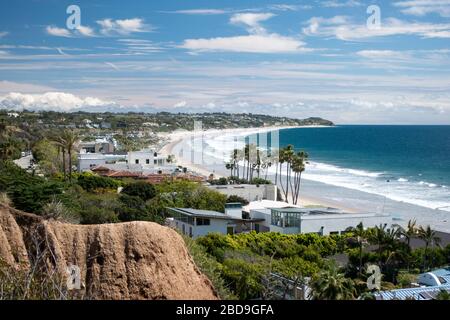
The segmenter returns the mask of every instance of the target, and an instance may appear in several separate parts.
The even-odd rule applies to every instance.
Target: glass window
[[[150,159],[146,159],[146,164],[150,164]]]
[[[139,164],[139,159],[135,159],[135,164]]]

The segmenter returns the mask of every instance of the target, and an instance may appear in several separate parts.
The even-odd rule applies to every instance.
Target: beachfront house
[[[107,164],[120,164],[138,165],[142,170],[165,166],[166,164],[166,158],[153,150],[142,150],[140,151],[130,152],[122,154],[120,153],[78,153],[78,171],[82,172],[93,169],[93,168]],[[88,149],[92,151],[96,149]]]
[[[242,205],[235,203],[227,204],[225,213],[208,210],[201,210],[189,208],[167,208],[172,217],[167,220],[168,225],[177,229],[184,234],[194,239],[198,237],[204,236],[210,233],[231,234],[252,231],[256,223],[261,222],[259,219],[244,219],[242,216]]]
[[[262,219],[263,221],[256,226],[254,230],[261,231],[279,232],[284,234],[311,233],[316,233],[320,235],[340,234],[346,232],[350,227],[355,227],[362,222],[365,228],[374,227],[380,225],[386,225],[390,226],[393,220],[389,214],[366,213],[347,213],[334,208],[321,208],[283,207],[285,208],[273,208],[251,209],[249,214],[251,219]]]

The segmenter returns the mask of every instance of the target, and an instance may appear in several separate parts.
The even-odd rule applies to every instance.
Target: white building
[[[125,162],[127,157],[127,154],[112,154],[90,153],[78,153],[78,172],[82,172],[90,170],[97,166],[104,165],[104,164],[120,162],[120,161]]]
[[[166,161],[165,157],[159,155],[155,152],[151,150],[145,150],[141,151],[133,152],[129,152],[126,154],[112,154],[104,153],[106,154],[96,153],[78,153],[78,171],[83,172],[91,169],[97,166],[100,166],[106,164],[120,163],[124,164],[137,165],[143,170],[158,167],[162,167],[166,165]]]
[[[129,164],[138,164],[152,166],[161,166],[165,165],[166,161],[166,158],[160,155],[156,152],[152,150],[144,150],[140,151],[137,151],[129,152],[127,158]]]
[[[351,227],[355,227],[362,222],[365,228],[374,227],[380,225],[386,225],[390,226],[393,220],[389,214],[366,213],[346,213],[337,209],[331,208],[310,208],[287,207],[283,208],[267,208],[250,210],[250,218],[255,219],[262,219],[264,220],[255,227],[255,231],[262,231],[279,232],[285,234],[308,233],[316,233],[321,235],[340,234],[344,232]]]
[[[227,204],[226,213],[224,213],[208,210],[200,210],[188,208],[167,208],[173,217],[167,220],[169,225],[178,229],[184,234],[194,239],[198,237],[204,236],[210,233],[232,234],[254,230],[255,223],[261,220],[243,219],[242,216],[242,208],[240,204]]]

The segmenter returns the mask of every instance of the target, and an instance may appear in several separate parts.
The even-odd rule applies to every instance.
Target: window
[[[196,222],[197,226],[204,225],[210,225],[210,219],[202,218],[196,218],[197,224]]]
[[[192,228],[192,227],[189,227],[189,237],[193,238],[192,237],[193,235]]]
[[[150,164],[150,159],[146,159],[146,164]]]
[[[185,234],[186,233],[185,226],[183,223],[182,228],[182,233]]]
[[[139,159],[135,159],[135,164],[139,164]]]
[[[154,160],[154,164],[157,164],[157,160],[155,158]]]
[[[154,157],[157,157],[157,152],[154,152]]]

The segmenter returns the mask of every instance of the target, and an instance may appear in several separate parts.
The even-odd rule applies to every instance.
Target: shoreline
[[[170,155],[174,153],[174,148],[184,140],[199,135],[211,135],[218,134],[249,135],[257,133],[272,132],[270,131],[278,130],[300,128],[317,128],[326,127],[328,126],[278,126],[250,128],[237,128],[220,130],[216,129],[211,129],[200,132],[184,131],[169,133],[167,136],[170,140],[160,148],[159,153],[165,156]],[[299,205],[307,207],[308,206],[333,207],[347,212],[354,213],[358,210],[349,206],[345,206],[331,200],[312,196],[301,196],[299,199]],[[211,171],[209,168],[198,165],[179,157],[175,157],[175,164],[188,168],[208,178],[210,174],[214,174],[215,178],[220,178],[225,176],[214,171]]]
[[[450,213],[447,211],[429,208],[407,202],[391,199],[385,196],[367,192],[362,190],[352,189],[342,186],[338,186],[324,182],[302,178],[302,184],[299,200],[299,204],[305,206],[318,206],[333,207],[348,212],[364,212],[391,213],[393,220],[393,224],[406,225],[409,219],[417,220],[417,223],[425,226],[429,225],[436,230],[444,232],[450,233]],[[189,148],[187,145],[191,137],[201,134],[206,138],[211,138],[219,136],[247,136],[256,133],[269,132],[275,130],[314,127],[319,126],[310,126],[300,127],[296,126],[288,127],[283,127],[248,128],[243,128],[220,130],[215,129],[194,133],[192,132],[174,133],[166,135],[170,140],[159,150],[164,154],[174,154],[177,149]],[[176,156],[176,164],[187,167],[207,177],[213,172],[215,177],[228,176],[228,172],[223,165],[218,164],[211,166],[194,164],[188,159]]]

